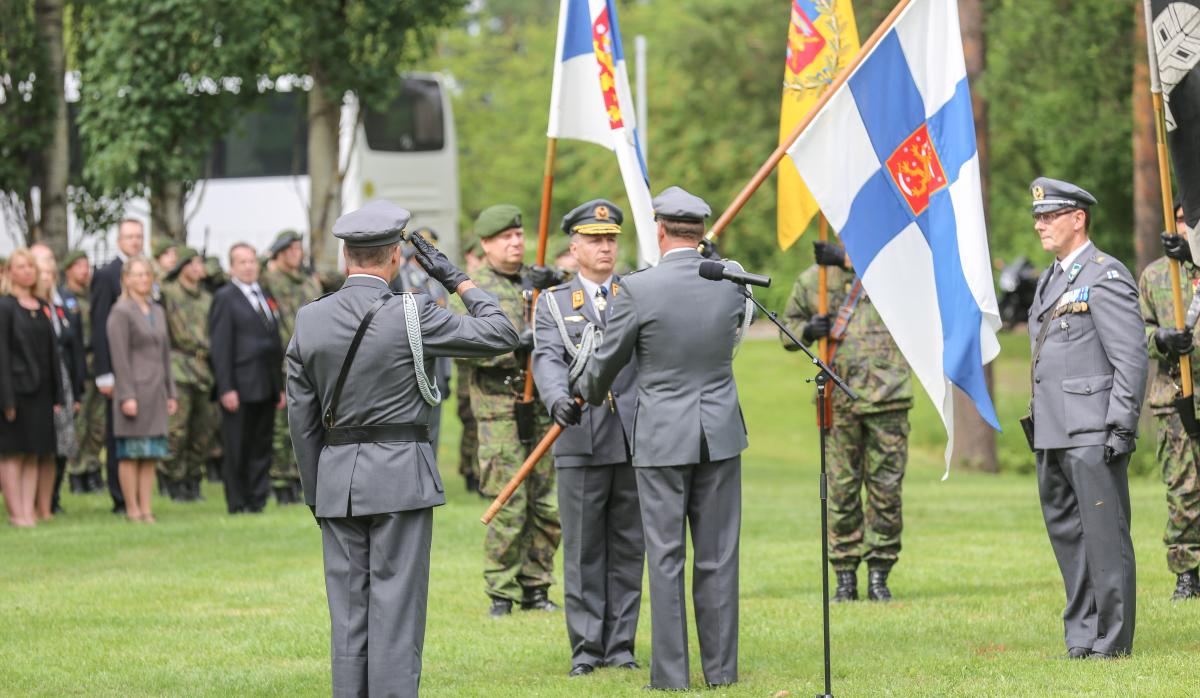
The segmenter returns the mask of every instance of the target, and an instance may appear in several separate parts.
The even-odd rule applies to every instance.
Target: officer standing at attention
[[[260,283],[277,302],[279,321],[278,325],[281,343],[286,348],[294,331],[295,319],[300,307],[321,295],[321,285],[317,278],[303,269],[304,252],[301,234],[293,230],[284,230],[278,234],[268,251],[271,263],[261,276]],[[279,505],[295,504],[301,500],[299,472],[289,435],[287,408],[276,411],[273,438],[273,456],[269,474],[272,490]]]
[[[1176,206],[1176,234],[1162,233],[1165,255],[1154,261],[1142,272],[1139,282],[1141,312],[1145,322],[1149,354],[1158,364],[1149,391],[1149,404],[1157,425],[1157,457],[1166,489],[1168,518],[1164,541],[1167,547],[1167,561],[1170,571],[1177,576],[1177,586],[1171,599],[1176,601],[1200,597],[1200,445],[1187,434],[1175,405],[1180,385],[1180,355],[1194,353],[1195,343],[1193,331],[1175,329],[1172,289],[1168,257],[1181,262],[1183,302],[1189,304],[1200,283],[1200,272],[1191,256],[1182,206]],[[1200,361],[1193,357],[1191,366],[1193,385],[1200,385]]]
[[[648,557],[652,618],[651,688],[684,689],[689,687],[687,622],[684,594],[685,532],[690,527],[693,544],[693,599],[704,677],[711,687],[737,682],[738,612],[738,564],[741,511],[740,454],[748,445],[732,369],[733,353],[746,312],[745,300],[733,283],[706,280],[698,275],[702,258],[697,249],[711,208],[701,199],[677,187],[670,187],[653,200],[661,258],[659,266],[626,276],[612,304],[604,338],[575,387],[591,405],[603,405],[624,367],[636,358],[638,369],[637,407],[632,452]]]
[[[532,449],[550,427],[549,418],[539,404],[536,390],[532,402],[524,403],[525,370],[533,344],[533,330],[529,318],[532,287],[527,268],[523,263],[525,244],[520,210],[513,205],[499,204],[482,211],[475,223],[475,231],[484,253],[485,264],[473,277],[480,288],[496,297],[521,338],[516,351],[499,357],[470,361],[470,396],[472,411],[477,421],[481,494],[493,499],[515,474]],[[553,582],[554,556],[562,536],[555,492],[555,474],[551,455],[545,455],[488,526],[484,544],[485,564],[485,591],[491,600],[490,616],[496,618],[510,615],[513,603],[519,602],[523,610],[557,611],[559,607],[548,598],[548,589]]]
[[[620,370],[603,405],[581,409],[569,391],[568,372],[579,348],[605,328],[615,297],[620,293],[621,281],[614,273],[623,214],[615,204],[601,198],[581,205],[564,216],[562,226],[581,269],[570,283],[550,288],[540,295],[535,320],[534,376],[543,402],[553,419],[565,429],[553,447],[562,531],[564,563],[564,602],[568,636],[572,651],[570,676],[590,674],[599,666],[637,668],[633,650],[640,605],[645,548],[635,480],[629,452],[636,401],[637,361],[631,361]]]
[[[1049,537],[1064,580],[1067,603],[1063,614],[1068,658],[1109,658],[1132,653],[1135,622],[1135,560],[1130,534],[1130,504],[1127,473],[1148,373],[1147,349],[1135,282],[1125,266],[1089,241],[1090,208],[1097,200],[1081,187],[1041,176],[1031,184],[1033,218],[1044,249],[1056,259],[1040,277],[1028,324],[1032,348],[1032,396],[1029,415],[1021,420],[1036,456],[1040,499]]]
[[[410,212],[382,200],[337,219],[332,233],[344,241],[348,280],[339,290],[301,308],[287,353],[287,385],[291,436],[300,465],[305,503],[312,508],[322,531],[327,591],[332,625],[333,696],[389,695],[409,697],[418,695],[427,601],[433,507],[444,503],[443,486],[433,462],[429,437],[429,408],[440,400],[429,373],[434,357],[495,355],[513,350],[518,336],[493,297],[480,290],[438,250],[418,238],[418,260],[448,291],[460,294],[470,316],[458,315],[437,306],[424,294],[394,294],[387,285],[401,263],[399,247]]]
[[[909,368],[847,258],[843,247],[835,243],[819,241],[813,243],[816,264],[801,273],[787,302],[784,320],[792,331],[808,344],[827,336],[834,353],[830,362],[862,400],[851,401],[839,390],[833,390],[829,456],[829,559],[838,579],[834,602],[858,600],[857,567],[865,556],[868,568],[868,600],[889,602],[892,596],[886,580],[901,550],[902,514],[902,482],[906,467],[909,426],[908,414],[913,402]],[[819,264],[827,267],[829,314],[819,314]],[[788,351],[799,350],[790,340],[781,336]]]

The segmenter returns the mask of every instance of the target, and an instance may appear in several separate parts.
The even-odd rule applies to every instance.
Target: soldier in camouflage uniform
[[[479,493],[478,432],[477,422],[471,409],[469,385],[470,385],[470,360],[454,359],[455,389],[457,414],[462,426],[459,448],[459,462],[458,471],[464,480],[467,491]],[[474,275],[484,264],[479,254],[481,250],[477,239],[471,235],[463,238],[462,245],[464,266],[468,275]]]
[[[213,377],[209,359],[208,319],[213,297],[202,285],[205,274],[204,261],[194,249],[185,248],[179,251],[176,265],[166,276],[161,288],[162,301],[166,315],[170,337],[172,376],[177,388],[178,410],[168,418],[168,436],[170,456],[160,461],[159,469],[166,482],[167,493],[175,502],[201,501],[201,482],[216,433],[211,424]]]
[[[214,293],[229,281],[229,277],[221,265],[219,258],[215,256],[205,256],[204,261],[205,276],[202,285],[210,294]],[[209,482],[222,482],[221,468],[223,453],[221,439],[214,436],[211,440],[211,448],[206,464],[206,477]],[[220,406],[215,399],[207,403],[204,413],[204,418],[209,429],[214,435],[219,435],[222,420]]]
[[[83,334],[86,373],[83,394],[80,398],[80,411],[76,414],[74,427],[77,441],[77,448],[73,457],[68,460],[67,467],[72,492],[104,492],[101,461],[98,456],[105,443],[105,399],[96,389],[92,370],[90,292],[91,267],[87,255],[82,251],[74,250],[65,257],[63,267],[64,284],[58,289],[67,312],[78,318]]]
[[[817,264],[828,267],[828,314],[818,314],[818,266],[811,266],[800,275],[788,300],[785,316],[787,327],[809,344],[825,336],[840,339],[832,366],[861,398],[853,403],[839,390],[832,391],[832,427],[829,433],[829,558],[838,579],[835,601],[857,600],[857,567],[864,556],[868,565],[868,597],[872,600],[891,600],[887,577],[901,550],[901,488],[907,460],[908,410],[913,406],[909,368],[849,264],[843,249],[834,243],[815,242]],[[866,488],[865,522],[862,492]],[[850,319],[844,323],[838,321],[839,314]],[[785,337],[785,346],[795,351]]]
[[[286,230],[278,235],[269,249],[271,265],[260,277],[260,284],[278,303],[279,331],[282,346],[287,347],[294,333],[295,319],[300,307],[322,295],[321,285],[315,276],[302,271],[303,255],[302,237],[296,231]],[[272,464],[269,474],[276,499],[279,505],[295,504],[303,501],[299,471],[291,441],[286,408],[276,411],[276,423],[274,431]]]
[[[531,448],[547,431],[551,423],[536,396],[532,404],[518,408],[517,403],[523,399],[525,372],[534,337],[528,315],[532,288],[523,262],[524,238],[520,212],[514,205],[497,205],[482,211],[474,227],[483,247],[486,264],[471,277],[478,287],[496,296],[507,317],[520,332],[522,345],[516,352],[489,359],[471,359],[470,403],[478,425],[478,455],[480,471],[480,492],[490,498],[496,496],[525,460]],[[553,582],[554,555],[561,537],[552,457],[547,453],[489,525],[485,541],[485,588],[492,601],[491,617],[508,616],[515,601],[525,610],[558,610],[558,606],[548,599],[548,588]]]
[[[1200,359],[1194,352],[1195,342],[1192,332],[1175,329],[1172,287],[1167,257],[1161,257],[1145,268],[1139,280],[1140,309],[1146,325],[1149,355],[1158,362],[1149,391],[1149,405],[1157,423],[1157,458],[1166,488],[1168,517],[1164,540],[1167,547],[1167,563],[1171,572],[1177,575],[1177,587],[1171,599],[1181,600],[1200,597],[1200,444],[1188,436],[1174,404],[1180,389],[1179,355],[1191,353],[1193,385],[1200,386]],[[1183,303],[1188,306],[1200,283],[1200,271],[1191,258],[1181,208],[1176,208],[1178,235],[1162,235],[1167,256],[1180,260],[1183,277]]]

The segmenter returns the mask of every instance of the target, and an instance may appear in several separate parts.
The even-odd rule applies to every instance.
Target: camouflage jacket
[[[1173,409],[1173,400],[1179,396],[1179,363],[1177,359],[1164,357],[1153,338],[1154,332],[1161,326],[1174,327],[1174,307],[1168,261],[1166,257],[1160,257],[1144,269],[1139,280],[1139,303],[1146,330],[1149,358],[1156,360],[1157,367],[1151,379],[1148,395],[1149,405],[1153,414],[1157,415],[1169,412]],[[1190,302],[1200,281],[1200,269],[1190,264],[1182,264],[1182,298],[1185,308]],[[1200,385],[1200,352],[1193,352],[1191,356],[1193,381],[1194,385]]]
[[[91,327],[92,322],[90,308],[90,290],[85,288],[80,294],[73,291],[64,283],[59,289],[59,293],[63,300],[65,309],[69,312],[78,314],[81,323],[82,333],[82,340],[84,345],[86,377],[93,378],[92,363],[93,359],[91,344],[92,340]]]
[[[519,351],[489,358],[470,359],[463,362],[471,368],[470,392],[472,409],[477,419],[494,419],[512,416],[514,401],[523,398],[525,372],[527,367],[528,352]],[[506,316],[520,334],[529,326],[527,315],[529,289],[526,266],[517,275],[511,276],[500,273],[489,266],[484,266],[473,275],[472,279],[477,286],[496,297]]]
[[[843,338],[837,349],[833,367],[861,399],[851,403],[840,390],[833,390],[834,409],[859,414],[870,414],[913,407],[910,369],[865,291],[860,293],[858,301]],[[785,325],[799,338],[808,319],[818,313],[818,267],[814,264],[799,276],[788,300],[783,320]],[[831,321],[835,320],[851,289],[854,279],[853,272],[831,267],[828,271],[828,311]],[[791,343],[786,337],[780,337],[786,345]]]
[[[213,376],[209,358],[210,342],[208,332],[208,320],[213,296],[200,285],[195,291],[188,290],[177,279],[163,284],[161,288],[162,302],[165,311],[170,338],[172,374],[175,383],[192,385],[204,389],[213,386]]]
[[[278,306],[279,326],[281,344],[285,347],[289,345],[294,332],[296,316],[300,307],[322,295],[322,286],[316,278],[310,275],[306,276],[298,272],[294,273],[276,269],[264,271],[260,279],[260,284],[275,300]]]

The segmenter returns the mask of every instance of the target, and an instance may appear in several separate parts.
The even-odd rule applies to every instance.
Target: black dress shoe
[[[111,510],[111,513],[120,515],[124,515],[126,512],[126,507],[124,503],[114,504]]]
[[[73,494],[80,494],[88,492],[85,475],[69,475],[70,492]]]
[[[1068,649],[1067,659],[1087,659],[1092,653],[1089,648],[1079,647],[1072,647]]]
[[[612,665],[616,668],[628,670],[637,670],[641,668],[639,664],[636,661],[632,660],[630,661],[616,665]]]
[[[1176,589],[1171,598],[1172,601],[1180,601],[1200,597],[1200,573],[1196,569],[1177,575],[1177,584]]]
[[[833,601],[836,603],[840,603],[858,600],[857,583],[856,571],[850,571],[840,571],[836,572],[837,584]]]
[[[869,569],[868,586],[868,599],[872,601],[877,601],[888,602],[892,600],[892,595],[887,585],[887,581],[889,570],[880,568]]]
[[[596,670],[593,666],[586,664],[578,664],[573,666],[568,675],[570,677],[584,676],[592,673]]]
[[[513,604],[512,600],[493,597],[488,615],[492,618],[501,618],[511,614]]]
[[[521,603],[521,610],[526,611],[532,610],[547,611],[551,612],[561,610],[560,607],[548,598],[547,587],[533,587],[524,589],[524,598]]]

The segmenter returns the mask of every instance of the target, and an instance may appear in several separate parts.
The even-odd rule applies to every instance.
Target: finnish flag
[[[950,439],[945,453],[948,466],[954,434],[953,383],[971,398],[980,416],[996,430],[1000,428],[985,380],[984,365],[1000,353],[996,333],[1001,324],[994,290],[984,218],[974,124],[960,34],[957,0],[914,0],[788,151],[831,226],[836,230],[866,290],[899,347],[941,415]]]
[[[638,140],[633,99],[627,74],[615,3],[611,0],[561,0],[548,129],[547,137],[582,140],[600,145],[615,152],[631,209],[629,217],[636,227],[640,258],[651,265],[658,262],[657,227],[653,219],[648,173]]]

